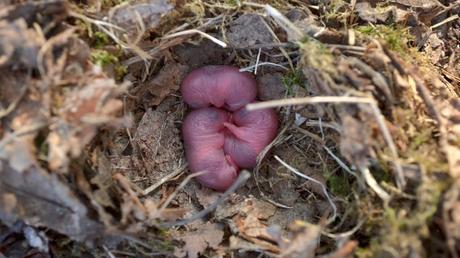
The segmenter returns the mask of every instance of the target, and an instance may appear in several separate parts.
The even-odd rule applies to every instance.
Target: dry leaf
[[[224,234],[222,225],[208,223],[203,225],[203,227],[196,231],[192,232],[187,232],[179,238],[186,243],[182,249],[184,250],[176,250],[176,255],[183,258],[186,254],[188,258],[194,258],[198,257],[198,254],[203,254],[207,248],[217,249],[223,238]]]

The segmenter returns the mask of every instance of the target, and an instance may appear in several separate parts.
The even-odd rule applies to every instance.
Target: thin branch
[[[211,205],[203,210],[193,215],[189,218],[173,222],[170,222],[161,224],[161,226],[168,227],[179,226],[188,224],[194,221],[204,217],[213,211],[221,204],[227,199],[227,197],[233,193],[244,184],[250,178],[250,174],[248,171],[244,170],[242,171],[241,171],[238,177],[234,183]]]
[[[260,58],[261,52],[261,48],[259,48],[259,49],[256,61],[255,67],[254,74],[257,75],[257,70]]]
[[[257,70],[257,67],[266,65],[278,67],[284,69],[288,71],[289,69],[280,64],[268,62],[261,62],[261,63],[243,68],[240,68],[239,71],[241,72],[245,72],[252,71],[253,69]]]
[[[430,25],[430,29],[434,29],[439,27],[445,24],[453,21],[459,18],[459,16],[460,15],[456,14],[452,16],[451,16],[444,20],[438,23],[431,26]]]
[[[171,195],[169,195],[167,199],[159,209],[158,212],[160,215],[164,211],[174,198],[176,197],[180,190],[184,188],[185,186],[192,178],[200,176],[209,172],[205,171],[200,171],[202,172],[198,172],[188,175],[175,190]]]
[[[145,196],[149,194],[156,189],[171,179],[175,177],[183,172],[186,166],[186,163],[184,163],[181,165],[171,173],[162,178],[158,181],[144,190],[143,189],[142,195]]]
[[[398,188],[402,189],[406,184],[402,167],[399,161],[397,150],[388,128],[385,123],[385,119],[381,113],[375,100],[367,97],[334,96],[319,96],[315,97],[311,97],[295,98],[275,100],[256,103],[253,103],[246,105],[246,109],[250,111],[254,110],[270,108],[293,105],[299,105],[323,103],[337,103],[360,104],[368,104],[373,112],[377,123],[388,146],[391,152],[396,168],[396,181]]]
[[[363,219],[359,221],[357,225],[350,230],[345,232],[339,233],[331,233],[323,230],[321,233],[322,233],[322,235],[335,239],[340,239],[347,238],[351,236],[357,231],[359,230],[364,223],[366,221]]]
[[[318,96],[316,97],[309,97],[295,98],[275,100],[253,103],[246,105],[246,109],[250,111],[255,110],[278,107],[294,105],[316,104],[319,103],[349,103],[351,104],[356,103],[361,104],[365,104],[376,103],[373,99],[365,97],[360,97],[338,96]]]
[[[171,34],[163,37],[163,39],[167,39],[180,36],[194,34],[199,34],[204,37],[210,40],[224,48],[228,47],[226,46],[228,45],[224,42],[208,34],[197,29],[189,29],[191,30],[187,30]]]
[[[364,168],[362,169],[361,170],[361,174],[362,173],[366,182],[369,186],[384,202],[388,202],[390,199],[390,195],[384,190],[380,187],[375,179],[370,172],[368,168]]]
[[[319,181],[300,172],[296,169],[288,164],[276,155],[275,154],[274,158],[278,161],[289,170],[296,175],[305,179],[313,182],[317,184],[321,187],[324,194],[331,206],[333,210],[333,214],[331,218],[328,219],[329,223],[332,223],[335,219],[337,215],[337,208],[335,204],[329,194],[324,184]]]

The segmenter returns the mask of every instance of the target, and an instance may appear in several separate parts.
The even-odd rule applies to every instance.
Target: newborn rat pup
[[[257,84],[254,78],[248,73],[241,73],[237,67],[220,65],[222,66],[206,66],[190,73],[184,80],[181,87],[182,94],[185,102],[194,109],[185,119],[182,127],[186,156],[191,173],[206,172],[196,178],[204,186],[221,191],[226,190],[236,179],[240,168],[251,168],[256,165],[257,155],[276,137],[278,126],[278,118],[276,112],[272,109],[249,111],[244,108],[246,104],[255,102],[257,93]]]
[[[224,108],[230,111],[234,111],[241,108],[247,104],[255,100],[257,93],[257,83],[253,77],[247,73],[240,73],[237,67],[223,66],[207,66],[193,71],[186,77],[182,84],[182,94],[185,102],[193,108],[201,108],[210,106],[214,106],[218,108]]]
[[[256,166],[256,161],[258,154],[276,137],[278,126],[278,118],[276,112],[271,109],[267,109],[252,111],[250,111],[243,108],[234,113],[233,118],[233,123],[224,122],[224,125],[230,132],[226,138],[225,138],[224,151],[231,156],[237,165],[242,168],[251,168]]]
[[[225,128],[224,123],[229,120],[229,114],[222,110],[215,108],[202,108],[191,112],[186,118],[183,124],[183,134],[185,145],[186,158],[189,164],[190,170],[194,172],[207,172],[197,177],[202,184],[208,187],[218,190],[225,190],[231,185],[236,178],[239,170],[230,157],[224,153],[224,132]]]

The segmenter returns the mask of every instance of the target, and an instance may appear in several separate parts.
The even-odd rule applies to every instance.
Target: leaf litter
[[[226,1],[60,1],[29,3],[8,2],[0,4],[0,86],[0,162],[0,256],[12,257],[85,255],[89,257],[250,257],[261,255],[268,257],[434,257],[458,257],[460,237],[459,200],[459,102],[458,36],[460,32],[457,2],[449,1],[427,3],[420,1],[363,2],[334,0],[326,2],[272,1],[267,5],[254,2]],[[207,64],[234,64],[256,76],[262,102],[252,106],[269,105],[277,108],[283,130],[262,155],[250,179],[224,195],[205,189],[188,176],[180,132],[181,121],[188,111],[181,99],[179,89],[182,79],[191,70]]]

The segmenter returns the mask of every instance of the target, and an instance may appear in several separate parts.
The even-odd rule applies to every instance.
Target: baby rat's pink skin
[[[192,173],[206,171],[207,173],[197,177],[201,184],[210,188],[221,191],[226,190],[234,181],[238,174],[238,168],[229,156],[225,154],[223,149],[225,141],[224,134],[225,128],[224,123],[230,120],[230,115],[225,111],[215,108],[205,108],[193,111],[185,119],[183,125],[183,134],[187,160]]]
[[[278,117],[276,113],[273,109],[266,109],[251,111],[249,111],[243,108],[233,114],[233,123],[224,122],[224,126],[228,129],[229,132],[225,138],[224,149],[225,153],[231,156],[234,162],[241,168],[251,168],[256,166],[256,160],[258,155],[276,136],[278,128]]]
[[[182,94],[185,102],[193,108],[200,108],[212,106],[220,108],[224,108],[230,111],[235,111],[256,99],[257,91],[257,82],[250,74],[239,72],[238,68],[231,66],[219,65],[221,66],[206,66],[193,71],[184,80],[181,87]]]
[[[201,184],[219,191],[225,191],[236,179],[240,168],[251,168],[255,166],[257,155],[275,138],[278,127],[277,113],[272,109],[268,109],[249,112],[243,107],[247,104],[255,101],[257,93],[257,84],[254,78],[248,73],[241,73],[238,68],[230,66],[207,66],[196,70],[189,74],[182,83],[181,89],[184,101],[193,108],[197,109],[188,115],[183,124],[183,132],[186,155],[191,173],[206,171],[208,173],[197,177]]]

